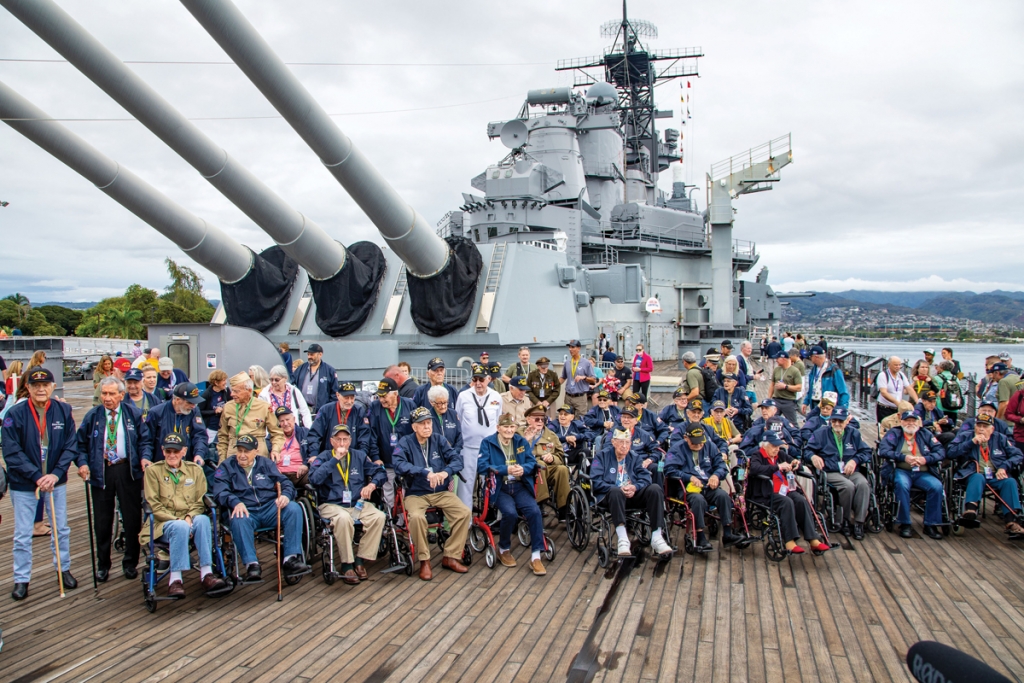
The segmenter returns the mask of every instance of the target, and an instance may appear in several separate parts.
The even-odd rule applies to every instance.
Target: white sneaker
[[[655,553],[659,555],[671,554],[672,550],[671,548],[662,536],[652,538],[651,546]]]
[[[620,556],[627,556],[631,555],[631,545],[628,539],[618,539],[617,544],[617,554]]]

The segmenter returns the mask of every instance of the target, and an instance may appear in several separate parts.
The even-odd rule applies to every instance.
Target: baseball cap
[[[283,405],[276,408],[274,412],[275,417],[279,418],[284,415],[294,414],[289,407]]]
[[[976,417],[975,424],[978,425],[982,425],[991,426],[995,424],[995,420],[992,415],[985,414],[981,414]]]
[[[770,430],[765,430],[762,435],[761,441],[769,444],[773,446],[780,446],[784,445],[784,442],[777,432]]]
[[[703,401],[698,398],[692,400],[688,403],[687,410],[699,411],[703,412],[704,406]]]
[[[908,419],[920,420],[920,416],[913,411],[908,410],[903,412],[900,416],[900,420],[910,420]]]
[[[417,423],[431,420],[430,411],[424,407],[421,406],[414,409],[411,413],[410,418],[412,423]]]
[[[1007,372],[1007,365],[1001,362],[997,362],[989,368],[989,372]]]
[[[698,423],[692,422],[687,424],[684,430],[684,434],[686,438],[695,443],[704,443],[706,440],[706,433],[702,425]]]
[[[688,391],[682,387],[678,387],[673,393],[673,398],[683,397],[688,396]]]
[[[979,404],[979,408],[987,406],[992,408],[998,411],[998,406],[996,402],[989,400],[984,400]]]
[[[610,394],[607,390],[600,390],[597,394],[598,399],[606,399],[610,400],[611,399],[611,395]]]
[[[181,450],[185,448],[185,444],[183,439],[179,434],[171,432],[164,436],[161,444],[163,448],[170,450]]]
[[[236,440],[236,448],[240,448],[245,450],[252,451],[257,449],[258,445],[257,439],[250,435],[241,435]]]
[[[630,407],[631,408],[627,408],[620,413],[624,416],[629,416],[635,419],[638,418],[639,414],[634,408]]]
[[[306,353],[322,353],[323,349],[321,345],[317,343],[312,343],[306,348]]]
[[[998,356],[1001,360],[1006,361],[1012,360],[1011,359],[1011,355],[1007,352],[999,352]]]
[[[724,373],[722,377],[723,383],[725,380],[729,380],[738,381],[738,376],[734,373]]]
[[[849,417],[849,413],[847,409],[842,407],[837,407],[830,416],[829,420],[841,421],[845,421]]]
[[[788,358],[789,356],[786,352],[782,351],[779,351],[772,355],[771,358],[776,360],[781,359]]]
[[[770,407],[777,407],[777,404],[775,400],[771,398],[767,398],[761,402],[760,406],[761,408]]]
[[[820,346],[816,345],[810,348],[810,355],[824,355],[825,353],[824,349]]]
[[[575,410],[570,404],[564,404],[556,411],[560,413],[565,412],[571,414],[575,414]]]
[[[351,435],[351,431],[346,423],[339,423],[332,428],[331,435],[332,437],[340,433],[345,433]]]
[[[577,348],[581,347],[581,344],[579,340],[575,339],[568,341],[567,347],[573,347]]]
[[[820,403],[826,403],[834,406],[837,404],[838,396],[837,392],[827,391],[822,393]]]
[[[125,375],[125,381],[143,381],[143,374],[141,370],[137,368],[135,368],[128,371]]]
[[[435,357],[428,361],[427,368],[429,370],[433,370],[441,368],[445,368],[445,364],[443,360],[439,357]]]
[[[618,363],[625,363],[626,359],[621,356],[615,356],[615,362]]]
[[[927,348],[922,352],[925,354],[931,355],[935,356],[935,352],[933,348]]]
[[[526,389],[528,386],[526,379],[524,376],[519,375],[510,379],[509,386],[514,387],[521,389]]]
[[[501,376],[501,371],[502,367],[501,363],[492,363],[489,368],[489,374],[493,377],[497,377]]]
[[[726,406],[724,402],[720,400],[712,401],[711,409],[712,411],[717,410],[725,410]]]
[[[472,377],[485,377],[489,375],[487,368],[482,365],[478,364],[474,364],[472,367]]]
[[[338,393],[343,396],[354,396],[356,393],[356,389],[354,385],[350,382],[345,382],[340,385]]]
[[[185,400],[194,405],[204,402],[196,385],[190,382],[184,382],[176,385],[173,390],[172,395],[178,398]]]
[[[937,396],[936,392],[932,390],[927,389],[922,391],[920,397],[922,401],[932,401],[936,400]]]
[[[634,404],[640,402],[640,396],[635,393],[627,393],[623,398],[626,403],[630,403]]]
[[[158,368],[160,371],[173,370],[174,368],[174,363],[172,358],[164,356],[160,358],[158,362]]]
[[[723,340],[720,346],[725,348],[732,349],[733,345],[731,341],[729,340]]]
[[[377,391],[377,396],[384,396],[393,391],[398,391],[398,385],[393,379],[386,377],[379,381]]]

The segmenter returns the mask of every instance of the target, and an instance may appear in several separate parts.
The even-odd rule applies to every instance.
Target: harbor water
[[[975,373],[982,377],[984,368],[984,359],[988,356],[1006,352],[1012,356],[1015,364],[1019,366],[1024,362],[1024,345],[1007,342],[1003,343],[907,342],[883,340],[875,341],[831,340],[825,337],[830,346],[874,357],[898,356],[910,365],[915,361],[922,358],[924,349],[928,348],[935,349],[936,361],[941,360],[940,348],[946,347],[953,348],[953,357],[960,362],[963,372],[968,374]]]

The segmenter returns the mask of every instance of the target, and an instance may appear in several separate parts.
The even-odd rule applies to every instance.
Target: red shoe
[[[790,554],[796,555],[803,554],[806,552],[804,548],[799,545],[795,545],[792,549],[789,550]]]
[[[829,545],[823,542],[820,542],[817,547],[811,547],[812,554],[816,556],[820,556],[831,549]]]

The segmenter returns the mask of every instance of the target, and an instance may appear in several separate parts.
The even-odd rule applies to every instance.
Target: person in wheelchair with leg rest
[[[935,540],[941,540],[943,536],[940,530],[945,493],[942,483],[933,472],[946,455],[944,450],[934,434],[921,429],[921,417],[912,411],[905,411],[901,416],[900,426],[890,429],[879,444],[879,455],[884,461],[881,474],[882,479],[891,481],[898,505],[897,522],[900,527],[900,537],[912,538],[910,503],[910,490],[914,486],[926,494],[924,521],[924,534]]]
[[[708,552],[711,548],[705,530],[705,515],[711,505],[717,509],[723,531],[722,541],[723,547],[730,547],[741,543],[746,540],[744,536],[735,533],[731,527],[733,508],[732,500],[720,483],[729,473],[719,448],[708,440],[705,430],[706,425],[696,422],[690,422],[683,428],[683,438],[671,448],[666,458],[665,476],[678,481],[685,491],[685,499],[694,517],[696,535],[695,544],[698,552]]]
[[[851,418],[846,408],[836,407],[829,417],[828,425],[819,427],[811,437],[806,450],[815,469],[824,473],[827,486],[836,489],[842,510],[840,533],[848,537],[852,535],[858,542],[864,539],[864,526],[868,514],[871,492],[868,480],[857,468],[871,462],[871,449],[862,440],[859,429],[849,424]]]
[[[949,447],[948,453],[950,458],[962,462],[962,466],[956,474],[955,479],[965,481],[964,508],[956,525],[976,529],[979,525],[977,518],[979,507],[986,489],[990,489],[998,499],[997,507],[1006,524],[1005,531],[1014,540],[1024,539],[1024,527],[1021,523],[1021,512],[1017,479],[1012,475],[1021,467],[1024,455],[1006,436],[995,431],[995,419],[984,413],[975,420],[973,434],[969,432],[961,433]]]
[[[286,577],[309,573],[310,569],[305,563],[301,544],[304,514],[295,500],[295,488],[285,475],[281,473],[271,459],[257,454],[258,443],[255,437],[243,434],[236,439],[236,453],[221,462],[214,474],[214,498],[218,506],[230,511],[229,523],[234,544],[246,569],[244,580],[258,582],[263,578],[255,547],[255,535],[258,530],[275,528],[277,512],[280,508],[284,556],[281,568]],[[281,494],[277,495],[277,485],[280,485]]]
[[[442,566],[457,573],[465,573],[469,570],[461,562],[471,519],[471,511],[451,489],[456,476],[463,468],[462,451],[454,449],[442,434],[434,432],[434,423],[430,410],[418,406],[411,412],[411,425],[413,434],[402,437],[398,442],[393,458],[396,475],[404,481],[405,493],[402,500],[408,515],[409,531],[420,564],[419,575],[422,580],[430,580],[432,576],[428,535],[427,508],[438,508],[450,524],[451,534],[445,543]]]
[[[206,506],[203,499],[208,490],[203,468],[192,462],[184,461],[186,443],[180,434],[169,433],[161,440],[163,459],[149,466],[144,473],[144,493],[155,522],[153,537],[157,542],[162,538],[168,542],[170,558],[170,572],[167,597],[181,599],[185,597],[182,573],[191,568],[189,541],[193,539],[198,555],[201,580],[204,591],[210,595],[227,589],[226,580],[213,574],[211,519],[205,514]],[[150,540],[150,527],[148,523],[143,525],[141,540],[145,545]]]
[[[369,578],[363,564],[376,560],[385,523],[386,515],[369,500],[375,491],[383,488],[387,477],[384,468],[370,459],[365,451],[350,449],[352,438],[350,427],[343,422],[333,427],[330,441],[332,448],[318,456],[308,479],[316,489],[318,496],[318,510],[322,519],[331,526],[342,565],[341,579],[347,584],[354,585]],[[363,527],[358,556],[352,551],[356,518]]]

